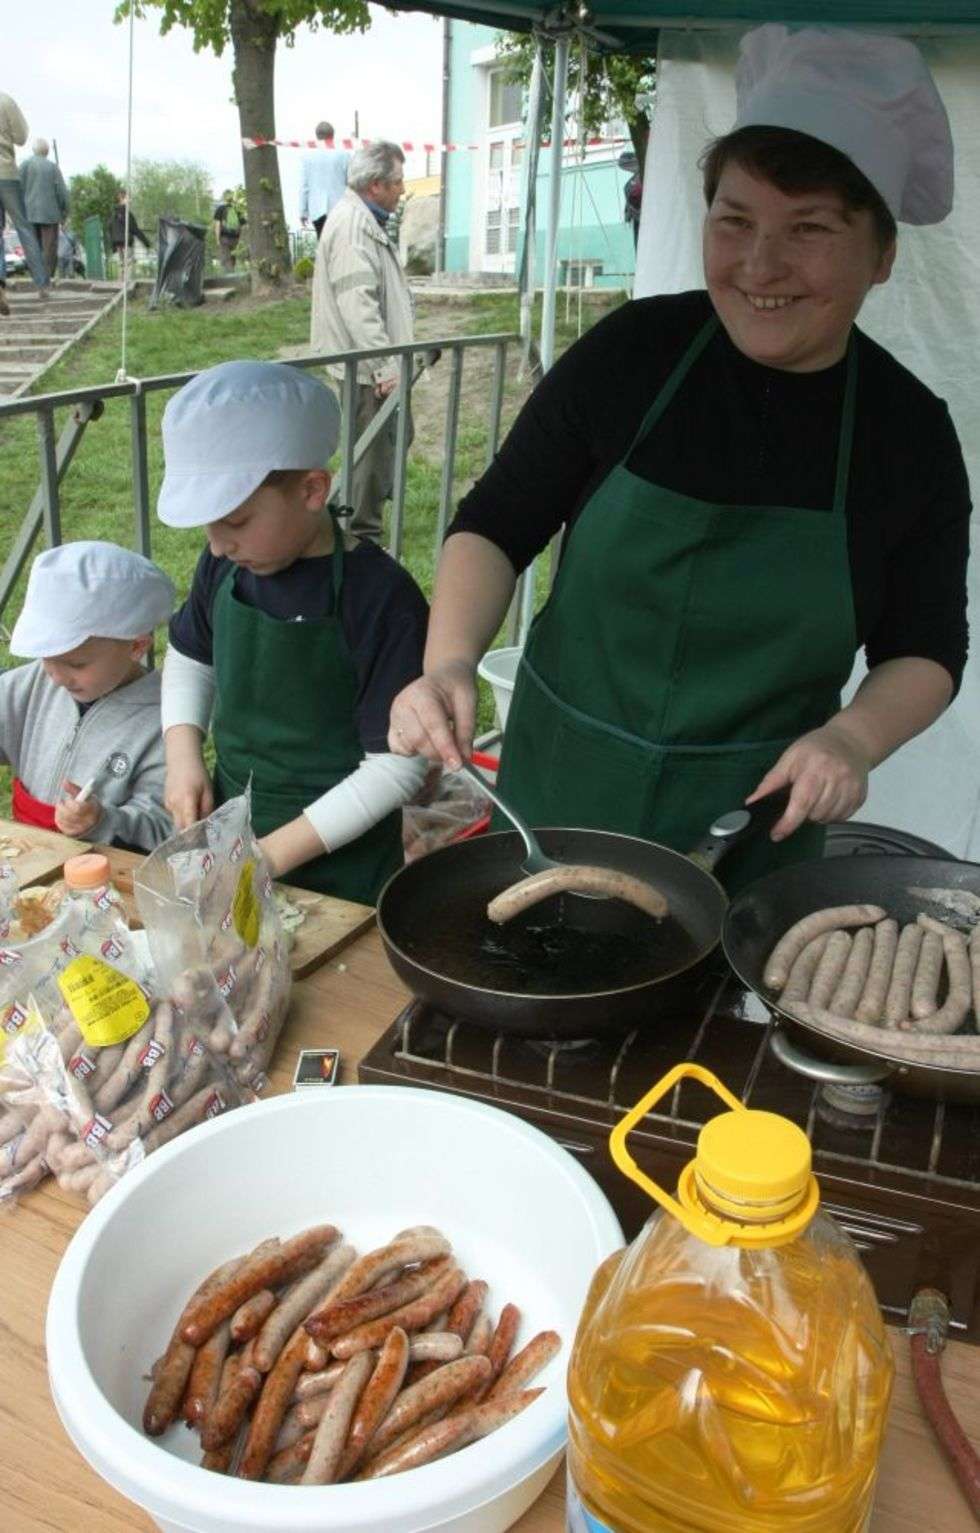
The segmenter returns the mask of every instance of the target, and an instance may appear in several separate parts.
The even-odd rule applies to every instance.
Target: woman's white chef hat
[[[24,604],[11,635],[10,648],[14,655],[33,658],[47,658],[68,654],[92,637],[133,639],[150,632],[170,618],[174,604],[174,587],[169,577],[148,558],[108,542],[87,540],[72,542],[46,550],[35,559],[30,572]]]
[[[166,470],[157,505],[158,518],[169,526],[184,528],[203,526],[222,519],[242,504],[273,470],[324,468],[336,449],[340,431],[340,409],[334,392],[308,372],[284,363],[244,360],[223,363],[201,372],[169,399],[161,422]]]
[[[736,75],[737,113],[735,127],[776,126],[801,132],[832,146],[851,159],[873,185],[896,220],[914,224],[939,223],[950,211],[953,200],[953,146],[947,114],[922,54],[910,41],[894,36],[862,33],[842,28],[808,27],[793,31],[781,24],[767,23],[744,35]]]

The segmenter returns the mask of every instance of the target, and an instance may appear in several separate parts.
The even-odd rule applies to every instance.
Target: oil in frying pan
[[[568,912],[571,901],[549,901],[532,912],[500,926],[487,920],[485,898],[454,909],[451,927],[434,932],[430,925],[416,940],[402,940],[406,952],[420,963],[454,981],[488,991],[537,995],[580,995],[630,988],[687,967],[698,958],[700,949],[691,935],[672,915],[660,922],[613,902],[602,902],[618,912],[612,928],[588,929]],[[541,915],[553,912],[557,918],[541,920]]]

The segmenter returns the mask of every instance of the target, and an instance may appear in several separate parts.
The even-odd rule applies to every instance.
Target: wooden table
[[[85,1209],[50,1180],[26,1197],[10,1217],[0,1223],[0,1475],[0,1527],[7,1533],[151,1533],[151,1520],[100,1480],[75,1451],[60,1426],[47,1387],[43,1341],[46,1301],[58,1262]],[[356,1065],[404,1002],[404,992],[386,962],[378,935],[373,931],[297,986],[272,1073],[272,1091],[289,1090],[298,1048],[333,1045],[342,1049],[342,1082],[356,1082]],[[911,1382],[907,1338],[892,1332],[899,1369],[870,1533],[966,1533],[976,1527],[920,1413]],[[948,1392],[964,1426],[975,1442],[980,1436],[980,1350],[954,1342],[945,1353],[944,1370]],[[515,1526],[515,1533],[561,1533],[564,1528],[563,1470],[557,1473],[539,1500]]]

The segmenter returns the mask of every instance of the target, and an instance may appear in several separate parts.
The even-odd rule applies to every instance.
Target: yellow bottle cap
[[[710,1245],[749,1247],[779,1246],[797,1238],[811,1221],[819,1206],[819,1188],[811,1169],[811,1150],[805,1135],[795,1124],[774,1114],[747,1109],[710,1071],[688,1062],[672,1069],[625,1117],[610,1134],[610,1151],[618,1168],[659,1203],[690,1232]],[[658,1101],[683,1079],[695,1079],[716,1093],[730,1110],[705,1123],[699,1135],[696,1156],[680,1174],[676,1199],[639,1169],[627,1146],[627,1136]]]
[[[95,853],[77,855],[67,860],[63,869],[65,881],[69,888],[80,889],[92,889],[108,884],[110,880],[110,864],[106,855]]]
[[[699,1195],[709,1206],[743,1222],[771,1221],[789,1214],[805,1197],[811,1177],[811,1147],[803,1131],[791,1121],[769,1112],[745,1109],[722,1113],[704,1125],[699,1135],[693,1173]]]

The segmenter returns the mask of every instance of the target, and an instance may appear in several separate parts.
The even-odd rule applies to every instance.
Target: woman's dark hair
[[[849,211],[867,210],[871,213],[875,234],[882,251],[895,241],[897,232],[895,220],[873,185],[851,160],[838,150],[809,135],[781,127],[749,126],[715,139],[707,146],[700,159],[706,203],[711,207],[723,172],[728,163],[734,163],[751,175],[770,182],[787,196],[819,191],[833,191]]]

